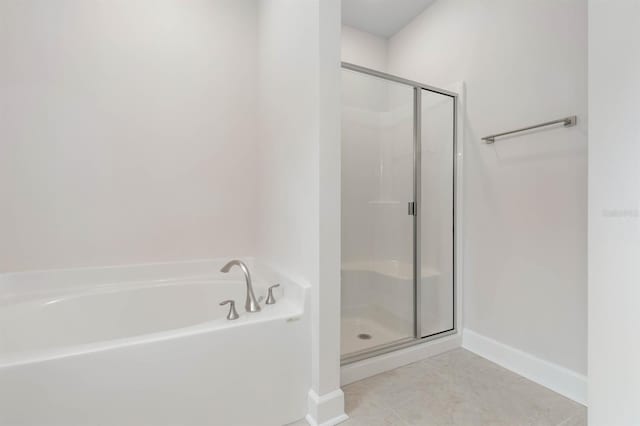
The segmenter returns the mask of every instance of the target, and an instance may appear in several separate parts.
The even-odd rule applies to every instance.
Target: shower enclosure
[[[342,290],[341,354],[343,363],[348,363],[455,332],[455,255],[454,238],[456,123],[457,94],[351,64],[343,63],[342,80],[342,195],[341,268]]]

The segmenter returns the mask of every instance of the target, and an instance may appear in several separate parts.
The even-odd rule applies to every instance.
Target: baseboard
[[[346,365],[341,368],[341,384],[342,386],[412,363],[460,347],[462,340],[460,333],[433,340],[406,348],[374,357],[359,361]]]
[[[308,396],[308,405],[309,413],[305,418],[308,423],[312,426],[334,426],[348,419],[344,411],[344,394],[340,388],[334,391],[319,397],[314,390],[310,390]]]
[[[501,366],[554,391],[583,405],[587,405],[587,377],[576,372],[536,357],[523,351],[504,344],[468,329],[464,329],[462,346],[466,349]]]

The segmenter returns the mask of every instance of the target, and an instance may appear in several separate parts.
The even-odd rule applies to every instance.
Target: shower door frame
[[[349,354],[341,356],[341,365],[345,365],[394,351],[455,334],[458,332],[458,258],[457,248],[458,166],[457,161],[458,151],[458,138],[459,94],[451,91],[424,84],[379,71],[343,61],[341,67],[346,69],[413,87],[413,144],[414,148],[413,175],[413,200],[414,204],[413,219],[413,269],[414,309],[414,336]],[[422,148],[421,125],[422,90],[450,97],[453,101],[453,156],[452,160],[453,170],[452,205],[452,247],[453,253],[452,278],[453,328],[422,337],[421,325],[421,286],[418,279],[422,277],[421,266],[421,246],[419,237],[421,233],[421,219],[420,214],[422,206],[421,191]]]

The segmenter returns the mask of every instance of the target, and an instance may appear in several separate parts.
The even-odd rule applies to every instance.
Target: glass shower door
[[[342,168],[341,172],[342,210],[341,272],[342,284],[342,338],[341,351],[344,358],[415,337],[414,234],[414,216],[408,215],[408,203],[414,201],[414,87],[344,68],[342,72]]]
[[[417,232],[419,239],[417,257],[418,261],[417,272],[420,277],[417,281],[418,313],[418,337],[426,337],[454,329],[454,185],[455,137],[454,128],[455,122],[454,97],[421,89],[419,104],[420,151],[417,158],[421,166],[417,168],[418,198],[418,227]]]

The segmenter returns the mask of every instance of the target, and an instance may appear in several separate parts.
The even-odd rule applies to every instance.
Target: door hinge
[[[412,216],[416,216],[416,213],[415,202],[408,202],[408,215]]]

